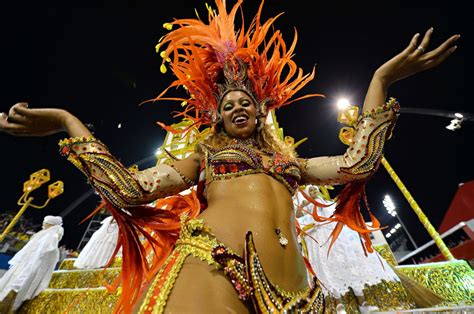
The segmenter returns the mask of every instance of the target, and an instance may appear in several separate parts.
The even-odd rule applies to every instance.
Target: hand
[[[60,109],[52,108],[30,109],[27,103],[18,103],[10,108],[8,115],[4,113],[0,113],[0,131],[17,136],[44,136],[60,132],[65,130],[64,125],[68,115],[70,115],[67,111]]]
[[[388,61],[377,69],[374,76],[382,81],[387,86],[388,86],[396,81],[414,74],[434,67],[440,64],[456,50],[457,46],[452,46],[460,37],[460,35],[453,35],[435,49],[427,52],[427,48],[433,31],[431,27],[425,34],[420,44],[418,45],[419,34],[414,35],[406,49]]]

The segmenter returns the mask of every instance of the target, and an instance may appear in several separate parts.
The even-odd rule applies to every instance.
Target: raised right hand
[[[0,113],[0,131],[16,136],[44,136],[60,132],[65,130],[65,124],[68,116],[72,116],[65,110],[54,108],[42,108],[34,109],[28,108],[28,103],[18,103],[10,108],[8,114],[4,113]]]
[[[408,46],[401,52],[392,58],[377,69],[374,75],[384,82],[387,86],[392,84],[394,82],[417,73],[436,67],[443,62],[456,50],[457,46],[454,45],[461,35],[454,35],[445,40],[444,42],[435,49],[427,51],[433,31],[433,28],[429,28],[426,32],[421,42],[418,45],[419,33],[413,36]]]

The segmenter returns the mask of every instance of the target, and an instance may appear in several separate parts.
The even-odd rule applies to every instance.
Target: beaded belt
[[[315,283],[314,287],[295,292],[287,292],[271,283],[264,272],[253,241],[252,233],[248,232],[246,238],[246,251],[243,259],[229,248],[219,241],[215,237],[200,219],[192,219],[182,224],[180,236],[173,251],[166,260],[149,289],[143,303],[140,308],[139,313],[162,313],[166,305],[167,299],[186,258],[190,255],[208,263],[218,269],[222,269],[233,285],[241,301],[252,301],[257,313],[279,312],[324,313],[324,298],[320,287]]]

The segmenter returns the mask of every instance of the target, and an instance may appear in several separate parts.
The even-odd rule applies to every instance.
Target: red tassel
[[[370,233],[377,230],[381,230],[380,223],[377,219],[371,212],[367,201],[365,189],[367,180],[347,183],[336,199],[336,209],[331,217],[326,218],[331,221],[336,222],[336,226],[330,235],[331,241],[328,251],[328,254],[340,233],[344,225],[357,232],[358,232],[365,255],[367,255],[367,252],[372,253],[373,251],[372,243],[370,237]],[[370,228],[366,223],[362,214],[360,211],[360,204],[361,198],[363,198],[372,223]]]

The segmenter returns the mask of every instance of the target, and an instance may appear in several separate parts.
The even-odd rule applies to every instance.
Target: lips
[[[233,117],[232,122],[233,123],[236,125],[241,125],[246,124],[249,118],[247,114],[241,113],[243,114],[237,114]]]

